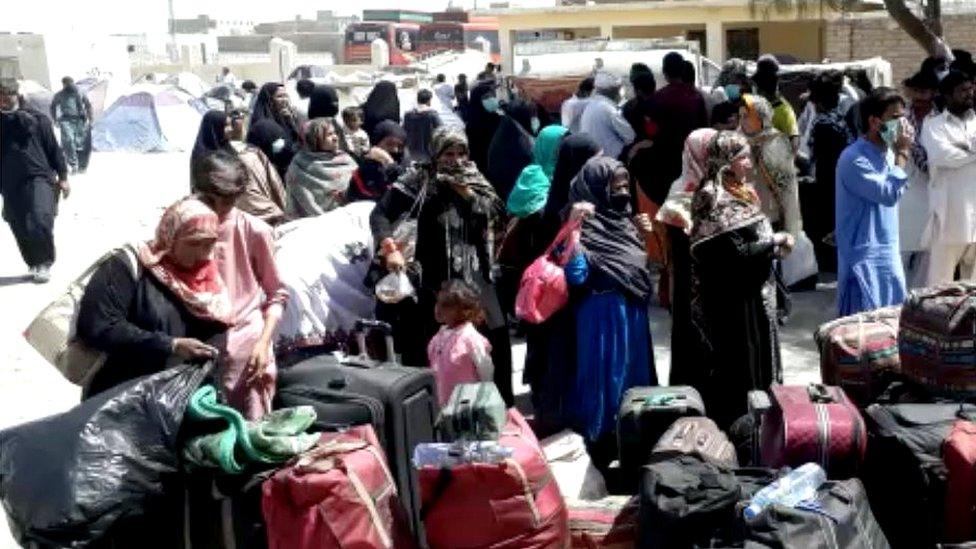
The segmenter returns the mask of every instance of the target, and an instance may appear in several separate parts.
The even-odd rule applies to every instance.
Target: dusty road
[[[62,203],[55,231],[58,255],[50,285],[37,286],[23,280],[26,270],[8,228],[4,224],[0,229],[0,335],[0,429],[67,410],[78,401],[79,390],[64,380],[56,370],[41,359],[24,341],[21,334],[35,314],[64,289],[66,285],[106,251],[126,241],[150,238],[163,208],[187,192],[188,154],[139,155],[116,153],[97,153],[88,174],[72,178],[73,192],[70,198]],[[833,310],[833,291],[827,286],[818,291],[795,296],[794,316],[782,334],[783,353],[787,383],[805,383],[819,378],[818,362],[812,338],[814,327],[830,316]],[[657,308],[652,317],[659,377],[665,379],[669,369],[668,350],[668,317]],[[16,547],[6,528],[0,527],[0,548]],[[525,352],[521,344],[515,350],[518,367]]]

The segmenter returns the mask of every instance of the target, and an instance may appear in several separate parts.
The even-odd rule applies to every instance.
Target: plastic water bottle
[[[502,446],[495,441],[461,441],[453,443],[420,443],[415,448],[413,458],[415,468],[428,467],[453,467],[468,463],[476,463],[493,464],[500,463],[513,456],[513,448]]]
[[[794,507],[801,502],[814,498],[819,487],[826,482],[827,478],[824,470],[817,463],[807,463],[793,471],[756,493],[744,511],[745,518],[751,520],[758,516],[763,510],[773,503],[777,503],[785,506]]]

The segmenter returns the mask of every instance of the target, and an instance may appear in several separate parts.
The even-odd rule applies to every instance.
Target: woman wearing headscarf
[[[743,104],[740,110],[741,130],[747,138],[753,155],[754,174],[752,180],[760,197],[763,211],[775,229],[783,229],[797,237],[802,229],[802,218],[799,206],[799,198],[795,162],[795,153],[790,137],[773,127],[773,107],[766,98],[756,95],[748,94],[743,96]]]
[[[370,221],[384,273],[408,269],[408,273],[417,271],[406,264],[402,251],[406,245],[394,239],[395,227],[405,216],[414,215],[417,221],[415,263],[424,276],[414,280],[418,295],[416,307],[405,300],[393,306],[378,304],[377,317],[390,319],[400,326],[398,344],[405,364],[419,366],[427,364],[426,344],[438,329],[434,316],[435,296],[447,280],[462,280],[479,290],[486,321],[482,329],[491,344],[496,384],[509,406],[514,402],[511,381],[511,350],[508,329],[497,295],[492,274],[493,252],[493,236],[502,205],[491,186],[468,158],[468,146],[464,134],[443,127],[435,133],[432,149],[432,164],[417,165],[405,173],[377,204]]]
[[[247,143],[256,147],[265,155],[277,171],[278,178],[283,180],[296,153],[297,149],[281,127],[272,120],[264,119],[250,126],[247,133]]]
[[[297,142],[299,137],[299,121],[290,100],[286,89],[282,84],[275,82],[270,82],[262,86],[254,102],[251,119],[251,127],[255,127],[261,120],[270,120],[279,126],[293,147]]]
[[[488,152],[495,134],[501,122],[500,103],[496,95],[496,83],[494,79],[485,79],[477,82],[470,92],[465,131],[469,144],[470,158],[476,165],[481,173],[487,173],[488,163]]]
[[[532,387],[531,397],[537,421],[544,426],[542,430],[555,432],[566,427],[564,416],[564,400],[568,395],[568,380],[574,379],[575,369],[575,350],[565,343],[575,338],[575,319],[570,308],[557,312],[542,324],[525,326],[527,346],[523,381]],[[564,221],[563,215],[569,201],[569,189],[571,181],[575,178],[587,161],[601,153],[599,145],[586,134],[564,134],[559,145],[548,191],[539,219],[532,227],[531,238],[542,247],[535,255],[540,255],[556,236]],[[547,128],[541,132],[536,142],[536,148],[545,147],[548,131],[554,131]],[[515,196],[520,186],[518,183],[511,196]]]
[[[162,216],[152,241],[138,244],[133,249],[121,250],[98,267],[87,285],[80,304],[76,337],[93,349],[106,353],[108,357],[84,391],[85,399],[131,379],[152,374],[184,361],[216,358],[218,350],[205,342],[227,331],[230,322],[231,310],[228,290],[211,256],[218,237],[218,218],[211,209],[195,198],[185,198],[170,206]]]
[[[195,143],[190,156],[191,170],[193,164],[205,155],[219,149],[226,149],[229,145],[229,136],[232,130],[229,117],[226,112],[218,110],[209,110],[202,118]]]
[[[747,393],[751,390],[763,390],[782,379],[774,286],[772,282],[773,257],[788,255],[795,241],[789,233],[775,233],[761,208],[759,197],[747,180],[752,170],[752,156],[747,140],[735,132],[721,132],[710,142],[708,179],[695,192],[692,205],[691,253],[692,263],[692,318],[701,335],[703,343],[703,363],[709,369],[698,387],[702,394],[711,417],[724,429],[747,412]]]
[[[245,112],[235,111],[229,114],[231,131],[229,146],[245,166],[248,174],[247,188],[238,200],[236,207],[272,225],[276,225],[288,221],[285,212],[285,192],[284,185],[277,169],[263,152],[259,148],[244,141],[245,133]]]
[[[346,139],[344,129],[337,118],[339,114],[339,99],[338,94],[332,86],[321,84],[315,86],[310,97],[308,112],[308,119],[311,120],[318,118],[326,118],[330,119],[335,132],[339,136],[338,144],[339,150],[350,153]]]
[[[507,210],[512,217],[505,232],[505,236],[498,249],[497,261],[501,269],[499,288],[504,309],[512,313],[516,294],[523,270],[551,244],[540,229],[544,220],[544,210],[547,200],[561,142],[568,130],[560,125],[552,125],[543,129],[535,143],[533,152],[534,162],[524,168],[507,200]]]
[[[574,204],[572,217],[583,217],[579,249],[565,267],[567,281],[577,294],[571,303],[575,317],[576,369],[569,399],[573,404],[567,411],[574,429],[592,443],[607,443],[614,433],[616,416],[623,393],[631,387],[657,385],[648,312],[651,290],[651,279],[641,235],[631,217],[630,175],[619,161],[606,157],[597,157],[588,161],[574,180],[570,192],[570,202]]]
[[[364,115],[363,128],[371,137],[379,124],[384,121],[390,121],[400,124],[402,120],[399,99],[396,86],[393,82],[385,81],[379,81],[368,96],[362,107]]]
[[[534,135],[539,131],[539,121],[536,115],[536,108],[534,104],[520,100],[514,100],[506,105],[499,125],[490,143],[488,154],[488,165],[485,175],[501,199],[506,200],[524,168],[533,162]]]
[[[355,158],[359,168],[353,173],[346,199],[349,203],[359,201],[378,201],[404,172],[404,153],[407,135],[403,127],[392,121],[383,121],[374,130],[370,137],[373,144],[365,155]]]
[[[556,235],[564,220],[563,214],[566,207],[569,203],[570,187],[573,181],[587,161],[594,157],[603,154],[600,146],[589,134],[583,133],[567,134],[561,143],[544,212],[545,223],[543,229],[545,238],[551,241]]]
[[[348,154],[339,150],[339,137],[336,132],[332,118],[315,118],[306,123],[303,141],[305,145],[295,156],[286,174],[287,194],[286,212],[293,218],[301,218],[321,215],[345,204],[345,199],[352,175],[357,168],[355,160]]]
[[[194,167],[193,179],[200,199],[218,215],[217,241],[214,255],[218,271],[226,284],[230,300],[230,325],[217,373],[222,394],[228,403],[250,420],[259,419],[270,411],[275,389],[276,367],[272,341],[288,297],[288,292],[280,278],[274,256],[274,233],[271,227],[259,219],[236,208],[235,204],[246,188],[247,182],[246,168],[236,156],[222,151],[205,156]]]
[[[664,202],[655,219],[666,226],[668,243],[667,278],[670,291],[670,309],[672,320],[670,385],[690,385],[698,387],[702,384],[702,365],[700,353],[701,340],[691,318],[691,264],[689,235],[692,229],[692,218],[691,207],[694,194],[708,175],[708,149],[717,132],[710,128],[703,128],[692,132],[686,140],[682,158],[682,174],[672,185]]]

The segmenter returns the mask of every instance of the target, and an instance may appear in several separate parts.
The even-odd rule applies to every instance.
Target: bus
[[[389,45],[391,65],[407,65],[414,61],[416,56],[420,32],[420,25],[413,23],[408,23],[377,21],[349,24],[346,29],[344,53],[344,64],[369,64],[371,60],[371,43],[378,38],[383,40]]]
[[[467,23],[446,21],[424,24],[420,25],[420,32],[418,53],[427,54],[448,51],[458,51],[462,52],[466,49],[480,49],[479,42],[485,39],[491,46],[491,52],[492,62],[499,63],[500,51],[497,22],[471,22]]]

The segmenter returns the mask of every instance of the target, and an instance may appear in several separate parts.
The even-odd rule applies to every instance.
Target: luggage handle
[[[359,350],[358,358],[363,362],[357,366],[368,368],[372,367],[369,362],[373,360],[369,355],[366,339],[368,331],[377,330],[384,333],[386,352],[388,361],[395,364],[398,363],[394,344],[392,327],[389,323],[377,320],[361,319],[356,321],[354,329]]]
[[[638,399],[638,402],[642,402],[643,407],[653,407],[668,406],[673,404],[677,401],[687,401],[687,395],[680,393],[665,393],[663,394],[654,395]]]
[[[831,394],[827,386],[821,383],[815,383],[809,385],[807,389],[808,394],[812,403],[819,404],[826,404],[835,403],[836,401],[835,397]]]

